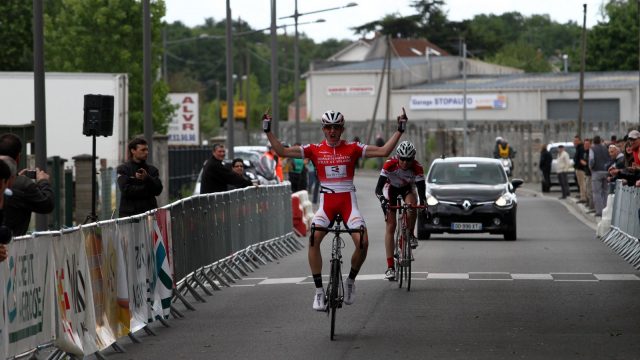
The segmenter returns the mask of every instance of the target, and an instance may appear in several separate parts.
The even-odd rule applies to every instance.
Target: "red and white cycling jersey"
[[[334,147],[327,144],[325,139],[320,144],[307,144],[302,147],[303,157],[311,159],[316,168],[316,172],[321,186],[321,192],[330,193],[355,192],[355,187],[353,181],[356,163],[359,158],[365,156],[367,145],[357,142],[349,142],[342,140]]]
[[[423,166],[418,161],[414,160],[409,168],[405,170],[401,169],[398,157],[392,157],[385,162],[381,171],[381,175],[387,178],[387,183],[394,187],[399,188],[415,184],[415,182],[425,180]]]

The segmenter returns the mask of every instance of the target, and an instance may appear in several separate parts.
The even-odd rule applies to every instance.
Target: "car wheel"
[[[431,234],[427,231],[421,228],[418,228],[417,234],[417,238],[420,240],[429,240]]]
[[[431,234],[426,230],[424,228],[424,223],[427,221],[424,219],[425,215],[421,213],[418,214],[417,223],[417,238],[420,240],[427,240],[429,239]]]
[[[514,241],[517,239],[517,235],[516,226],[514,225],[513,227],[506,232],[504,234],[504,239],[508,241]]]

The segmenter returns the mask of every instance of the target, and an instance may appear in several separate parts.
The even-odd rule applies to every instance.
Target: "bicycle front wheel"
[[[409,232],[408,229],[405,229],[405,235],[404,237],[406,240],[403,246],[404,250],[404,262],[405,266],[403,268],[406,281],[407,291],[410,291],[411,283],[411,279],[412,273],[411,275],[412,261],[412,250],[410,242]]]
[[[340,281],[341,277],[340,270],[341,272],[339,260],[335,259],[331,262],[330,282],[329,293],[329,303],[331,315],[330,338],[332,340],[334,340],[335,328],[336,317],[336,313],[341,301],[340,296]]]

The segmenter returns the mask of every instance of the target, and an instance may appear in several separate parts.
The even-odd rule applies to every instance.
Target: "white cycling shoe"
[[[314,296],[313,305],[313,309],[317,311],[325,311],[326,309],[325,296],[324,289],[322,288],[317,288]]]
[[[355,292],[356,294],[355,280],[350,278],[347,278],[346,283],[346,292],[345,296],[344,301],[345,304],[350,305],[354,303],[355,301]]]

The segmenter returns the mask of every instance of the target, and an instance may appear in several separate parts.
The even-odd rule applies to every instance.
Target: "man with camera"
[[[26,234],[29,227],[32,212],[43,214],[47,214],[52,212],[54,208],[54,193],[49,181],[49,176],[44,170],[36,168],[35,170],[22,169],[19,173],[10,189],[12,194],[11,196],[5,196],[4,213],[4,225],[10,228],[14,236],[20,236]],[[6,155],[19,164],[22,148],[22,142],[20,138],[14,134],[10,133],[0,135],[0,155]]]
[[[117,183],[121,193],[119,212],[120,217],[130,216],[143,213],[158,207],[156,197],[161,194],[163,187],[161,180],[159,178],[159,172],[157,168],[147,163],[146,162],[149,150],[146,140],[141,137],[137,137],[130,141],[128,145],[128,150],[129,160],[117,167]]]

